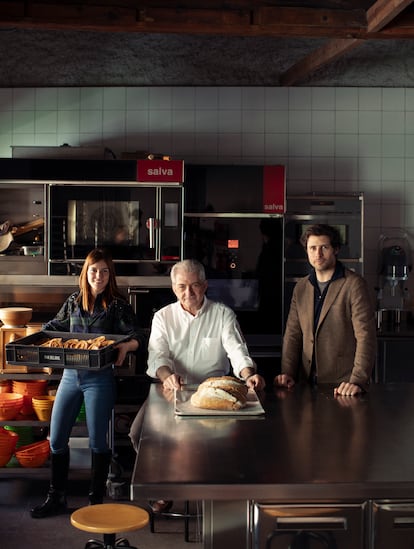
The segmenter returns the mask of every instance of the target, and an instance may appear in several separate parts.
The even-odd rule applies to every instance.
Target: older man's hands
[[[247,387],[256,391],[258,391],[264,389],[266,385],[264,378],[258,374],[253,374],[248,377],[245,382]]]

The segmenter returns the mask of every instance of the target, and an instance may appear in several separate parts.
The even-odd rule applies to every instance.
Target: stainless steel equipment
[[[0,272],[4,274],[17,275],[29,273],[33,275],[47,274],[47,261],[44,252],[47,242],[47,237],[45,229],[45,219],[47,219],[47,209],[45,187],[41,182],[31,181],[15,181],[1,180],[0,185],[0,223],[2,227],[0,231]],[[27,247],[36,247],[36,254],[26,254]]]
[[[183,238],[182,218],[183,214],[183,185],[144,184],[124,181],[88,181],[86,185],[80,182],[52,183],[48,186],[49,190],[50,216],[49,227],[50,239],[50,274],[78,274],[88,251],[93,247],[103,246],[111,250],[119,275],[129,275],[158,274],[159,269],[182,258]]]
[[[336,549],[344,549],[364,547],[364,524],[366,520],[366,514],[367,502],[349,504],[336,502],[331,504],[284,505],[257,503],[253,507],[254,533],[254,549],[273,549],[300,548],[315,549],[319,548]]]
[[[183,242],[183,162],[171,161],[165,165],[160,161],[147,161],[143,166],[138,161],[53,159],[0,159],[1,173],[3,178],[0,182],[0,233],[4,228],[4,221],[9,219],[12,226],[41,218],[47,220],[45,226],[14,239],[13,246],[7,247],[7,261],[2,261],[2,273],[21,274],[78,275],[84,258],[93,246],[104,246],[110,248],[116,264],[118,275],[136,276],[158,275],[166,272],[170,264],[182,258]],[[23,255],[29,246],[36,246],[35,255]]]
[[[379,264],[378,268],[379,276],[379,285],[377,297],[377,315],[378,329],[386,326],[393,327],[400,325],[406,317],[409,294],[406,284],[412,268],[412,263],[411,250],[407,234],[401,230],[397,229],[392,231],[387,235],[381,235],[379,242]]]
[[[184,218],[185,245],[184,254],[186,258],[196,258],[204,264],[209,281],[207,295],[217,301],[222,301],[231,307],[237,314],[242,330],[253,345],[256,335],[267,336],[274,346],[276,340],[275,336],[282,334],[283,276],[283,212],[279,213],[277,205],[268,206],[266,187],[266,174],[264,166],[213,166],[187,166],[186,177],[186,204]],[[277,181],[277,173],[271,173],[275,187],[283,187],[284,179]]]
[[[414,465],[412,457],[414,449],[412,419],[414,412],[414,385],[410,383],[373,384],[368,394],[344,403],[333,397],[333,385],[320,386],[316,389],[297,385],[293,391],[268,391],[262,403],[265,411],[263,420],[241,421],[233,417],[178,420],[174,414],[174,403],[166,400],[158,383],[151,386],[131,487],[131,497],[135,499],[202,499],[204,503],[204,548],[215,549],[236,547],[264,549],[268,535],[283,528],[288,535],[273,538],[271,549],[289,546],[300,527],[307,532],[325,533],[325,539],[334,539],[336,549],[412,548],[414,543],[413,522]],[[376,513],[374,524],[374,503],[388,501],[389,506],[406,501],[407,508],[394,508],[391,513]],[[295,545],[312,549],[331,546],[313,542],[308,536],[309,545]],[[251,546],[249,535],[264,543]]]
[[[398,549],[410,549],[413,547],[414,533],[414,505],[412,501],[400,501],[385,500],[373,502],[373,537],[375,540],[375,549],[388,549],[391,547],[398,547]]]

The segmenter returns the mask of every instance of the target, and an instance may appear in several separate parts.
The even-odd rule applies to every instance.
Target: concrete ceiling
[[[139,2],[128,0],[50,1],[34,2],[16,0],[0,4],[0,87],[55,86],[339,86],[410,87],[414,85],[414,14],[412,0],[385,0],[358,2],[350,0],[312,1],[261,1],[247,0],[199,2],[166,0]]]

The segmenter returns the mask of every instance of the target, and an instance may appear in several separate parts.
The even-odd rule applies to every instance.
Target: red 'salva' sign
[[[180,183],[184,182],[184,162],[180,160],[137,160],[137,181],[142,182]]]
[[[281,214],[285,213],[286,205],[286,192],[285,171],[285,167],[280,165],[276,165],[272,166],[264,166],[263,171],[263,213],[270,213]]]

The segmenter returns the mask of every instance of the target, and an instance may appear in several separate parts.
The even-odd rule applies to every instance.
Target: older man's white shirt
[[[199,383],[208,377],[227,375],[231,373],[239,377],[242,370],[247,367],[256,369],[255,364],[249,355],[248,349],[235,314],[232,309],[221,303],[214,302],[205,297],[202,307],[194,316],[183,309],[179,301],[166,306],[155,313],[153,318],[148,347],[148,365],[147,374],[151,377],[156,378],[156,371],[162,366],[167,366],[174,372],[182,377],[185,383],[190,384]]]

